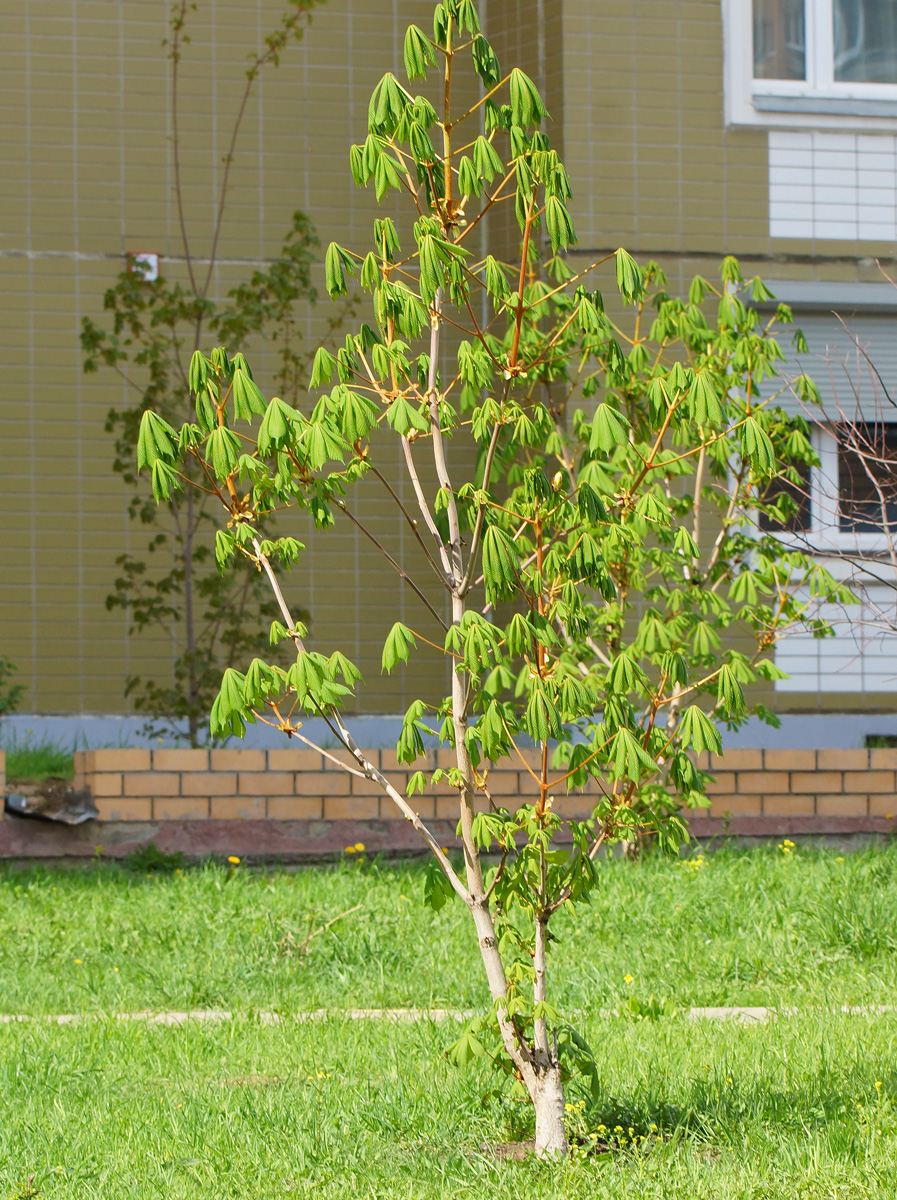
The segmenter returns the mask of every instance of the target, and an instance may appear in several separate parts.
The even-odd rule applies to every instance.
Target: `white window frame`
[[[753,79],[753,0],[722,0],[725,88],[725,114],[727,124],[757,127],[799,127],[897,130],[897,85],[835,81],[833,77],[833,0],[805,0],[807,79],[802,81]]]
[[[886,553],[890,547],[886,533],[857,532],[841,528],[838,518],[839,497],[838,480],[838,442],[834,426],[814,425],[811,430],[811,443],[821,463],[810,468],[810,517],[808,529],[795,533],[785,531],[773,533],[776,538],[795,549],[807,550],[818,555],[834,554],[838,555],[855,551],[865,553]],[[892,541],[897,545],[897,527],[891,533]]]

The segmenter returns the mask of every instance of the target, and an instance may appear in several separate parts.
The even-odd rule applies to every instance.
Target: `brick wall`
[[[6,755],[4,751],[0,749],[0,801],[5,795],[5,786],[6,782],[5,771]],[[0,802],[0,821],[4,818],[5,814],[3,810],[5,806]]]
[[[201,820],[205,819],[350,820],[393,819],[398,812],[376,783],[347,773],[316,751],[288,748],[272,750],[109,749],[76,754],[76,785],[91,787],[103,821]],[[701,765],[714,773],[716,781],[709,787],[711,818],[769,818],[773,824],[782,818],[888,818],[897,812],[897,750],[731,750],[721,756],[702,757]],[[518,760],[490,770],[488,784],[497,805],[512,807],[535,790],[525,764]],[[398,764],[393,750],[368,750],[368,755],[402,791],[414,769],[453,766],[451,751],[432,752],[414,768]],[[455,792],[446,782],[413,801],[422,817],[450,819],[455,813]],[[554,809],[565,817],[583,817],[591,813],[595,792],[556,796]],[[538,753],[524,753],[531,767],[538,767]]]
[[[201,820],[205,819],[350,820],[395,819],[400,814],[375,782],[348,773],[319,753],[306,749],[287,748],[272,750],[236,749],[107,749],[75,754],[76,787],[90,787],[103,821]],[[497,805],[511,807],[524,795],[533,793],[532,781],[523,765],[507,763],[489,774],[490,789]],[[367,754],[403,792],[413,770],[455,765],[450,751],[431,752],[413,768],[397,762],[394,750],[367,750]],[[413,800],[416,809],[424,818],[456,818],[457,792],[445,782]],[[571,797],[558,800],[558,810],[569,816],[590,812],[589,800]],[[526,756],[535,768],[537,755],[529,751]],[[341,750],[332,755],[349,759]]]
[[[709,815],[713,817],[821,818],[888,819],[897,814],[895,779],[897,771],[897,749],[850,750],[838,749],[810,750],[733,750],[721,756],[713,756],[709,766],[717,780],[709,788],[711,803]]]

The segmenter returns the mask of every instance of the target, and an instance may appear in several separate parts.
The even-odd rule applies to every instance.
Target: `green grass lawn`
[[[0,1198],[15,1196],[32,1173],[41,1198],[265,1199],[279,1196],[376,1197],[417,1200],[439,1197],[628,1197],[737,1200],[892,1198],[897,1190],[897,1014],[842,1016],[840,1005],[897,1005],[897,846],[846,855],[799,850],[727,851],[688,863],[608,863],[593,908],[560,921],[553,963],[559,1000],[592,1041],[601,1069],[601,1096],[572,1095],[571,1132],[588,1135],[604,1124],[613,1152],[560,1165],[500,1162],[481,1148],[526,1135],[527,1109],[494,1093],[499,1081],[483,1068],[459,1074],[441,1054],[458,1033],[452,1023],[349,1022],[338,1013],[347,1007],[482,1006],[485,991],[460,905],[434,916],[419,907],[424,875],[417,865],[261,873],[216,866],[148,876],[102,865],[80,872],[0,870],[0,1011],[24,1014],[226,1007],[236,1015],[229,1023],[168,1028],[104,1017],[72,1027],[33,1021],[0,1025]],[[669,997],[673,1009],[715,1005],[798,1006],[799,1013],[756,1028],[688,1020],[681,1010],[651,1021],[601,1015],[630,998]],[[312,940],[306,956],[296,952],[310,930],[357,905],[362,906]],[[327,1021],[299,1024],[290,1014],[320,1006],[334,1011]],[[284,1021],[267,1026],[252,1014],[276,1009]]]

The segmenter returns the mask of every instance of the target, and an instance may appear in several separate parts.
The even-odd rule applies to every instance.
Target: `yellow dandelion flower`
[[[835,860],[838,863],[843,863],[845,860],[844,856],[837,856]]]
[[[82,961],[79,957],[74,960],[75,965],[82,965]]]
[[[228,863],[235,865],[240,865],[241,859],[237,856],[232,855],[228,857]]]
[[[635,978],[631,974],[624,975],[624,982],[627,984],[631,984]]]
[[[889,814],[885,814],[885,819],[889,820],[893,820],[895,816],[891,813],[887,813]]]
[[[876,1089],[881,1089],[883,1085],[882,1081],[875,1081],[874,1085]]]
[[[360,842],[355,844],[354,848],[356,852],[361,853],[365,851],[365,844]]]
[[[345,847],[345,854],[354,854],[356,849],[354,845]]]

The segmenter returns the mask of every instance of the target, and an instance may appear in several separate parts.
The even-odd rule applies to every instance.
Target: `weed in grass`
[[[72,752],[48,741],[37,742],[13,740],[0,747],[6,751],[6,775],[9,783],[22,782],[40,782],[49,778],[72,778],[74,774],[74,760]]]
[[[183,871],[185,865],[183,852],[179,851],[167,853],[157,847],[154,842],[150,841],[134,848],[124,856],[123,864],[127,870],[139,873],[153,872],[170,873]]]

